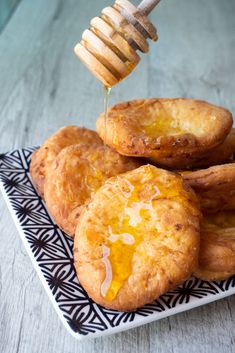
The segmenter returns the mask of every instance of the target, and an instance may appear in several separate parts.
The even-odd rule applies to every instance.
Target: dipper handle
[[[146,15],[148,15],[157,5],[160,1],[161,0],[144,0],[139,4],[138,9]]]

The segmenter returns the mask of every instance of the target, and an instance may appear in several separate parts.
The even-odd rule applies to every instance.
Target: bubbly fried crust
[[[74,236],[74,234],[78,219],[82,209],[89,201],[98,188],[110,177],[138,167],[142,164],[139,160],[119,155],[116,151],[111,149],[107,146],[102,145],[86,144],[74,145],[64,148],[58,155],[48,170],[47,178],[44,186],[46,204],[50,213],[58,225],[70,236]]]
[[[149,165],[145,165],[137,169],[109,179],[96,193],[90,204],[82,213],[76,231],[74,246],[74,257],[77,274],[82,285],[92,299],[99,304],[112,309],[129,311],[150,302],[188,278],[197,264],[199,244],[199,223],[200,213],[196,196],[189,186],[184,183],[182,178],[176,174]]]
[[[195,157],[188,153],[184,154],[180,156],[175,156],[166,158],[162,158],[161,164],[158,163],[159,166],[168,166],[168,168],[175,169],[181,168],[188,169],[204,167],[208,167],[219,164],[223,163],[228,162],[232,159],[235,151],[235,130],[233,127],[229,134],[226,138],[224,142],[218,146],[217,146],[208,152],[203,153],[199,156]],[[148,159],[155,164],[155,160]]]
[[[235,209],[235,164],[232,163],[216,166],[215,166],[202,170],[195,171],[190,173],[182,174],[184,179],[194,190],[199,198],[202,210],[205,213],[213,213],[222,210],[231,210]]]
[[[204,153],[219,145],[224,141],[232,126],[232,114],[226,109],[208,103],[204,101],[188,99],[178,98],[176,99],[149,99],[135,100],[118,104],[110,108],[108,113],[109,117],[106,138],[106,142],[120,153],[124,155],[135,156],[139,156],[151,158],[151,161],[169,167],[174,167],[172,160],[177,155],[177,167],[182,168],[180,164],[184,165],[184,157],[189,154],[191,159],[199,158]],[[97,130],[102,139],[104,139],[105,133],[105,119],[104,114],[101,114],[97,121]]]
[[[205,216],[201,225],[201,240],[199,256],[199,262],[194,274],[197,277],[204,280],[224,280],[235,274],[235,211],[223,211],[209,216]]]
[[[32,158],[30,166],[30,172],[34,185],[41,196],[44,197],[44,184],[48,169],[58,154],[62,149],[66,147],[74,144],[83,143],[102,144],[102,140],[101,140],[96,132],[88,129],[75,126],[67,126],[60,129],[46,140],[41,147],[32,154]]]

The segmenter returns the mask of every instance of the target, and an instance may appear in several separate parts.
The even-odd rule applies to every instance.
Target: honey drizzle
[[[106,271],[106,275],[101,287],[101,293],[107,300],[113,300],[124,283],[128,278],[132,270],[132,259],[136,249],[143,239],[141,230],[145,217],[151,216],[147,214],[152,211],[152,202],[156,193],[155,190],[148,200],[140,200],[139,196],[139,192],[142,186],[136,187],[129,182],[126,186],[128,190],[128,194],[125,189],[125,206],[123,210],[123,214],[118,224],[108,225],[108,235],[105,256],[102,261],[105,262]],[[141,228],[136,228],[137,223]],[[138,204],[139,208],[134,206]]]
[[[107,143],[107,136],[108,120],[108,105],[111,89],[111,87],[103,86],[104,94],[104,106],[105,122],[105,129],[104,140],[105,146]]]
[[[137,185],[129,183],[128,181],[127,190],[124,195],[120,187],[120,193],[123,194],[125,201],[125,205],[123,208],[123,213],[118,219],[107,226],[108,233],[107,242],[105,246],[105,251],[103,251],[103,262],[105,263],[106,273],[104,280],[101,286],[101,295],[108,300],[113,300],[127,279],[128,279],[132,272],[132,259],[138,246],[143,240],[146,229],[145,230],[146,219],[152,219],[153,204],[156,200],[165,196],[171,197],[175,200],[180,199],[187,199],[187,193],[177,188],[177,182],[172,182],[166,186],[160,183],[157,185],[152,185],[151,180],[149,185]],[[154,238],[158,235],[158,231],[155,227],[148,231],[149,235],[148,236],[149,239]],[[143,199],[140,195],[142,190],[146,186],[150,189],[144,191],[149,195]],[[148,179],[144,182],[148,184]]]

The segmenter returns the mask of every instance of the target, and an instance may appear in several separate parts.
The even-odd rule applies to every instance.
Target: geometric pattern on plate
[[[62,321],[73,336],[77,338],[92,337],[113,333],[137,326],[190,309],[235,293],[235,276],[223,281],[203,281],[192,277],[176,289],[163,295],[151,304],[146,305],[134,312],[120,312],[103,308],[92,301],[79,283],[75,271],[73,263],[73,241],[62,231],[58,227],[50,216],[42,199],[38,195],[32,183],[29,172],[29,167],[31,155],[35,148],[27,148],[0,155],[0,186],[12,216],[15,222],[25,246],[36,270],[54,306]]]

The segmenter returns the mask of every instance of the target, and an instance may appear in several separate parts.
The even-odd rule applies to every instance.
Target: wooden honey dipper
[[[114,5],[107,7],[103,9],[100,17],[94,17],[90,23],[90,28],[83,32],[81,41],[75,46],[74,50],[76,54],[92,73],[107,87],[111,87],[119,82],[132,72],[140,60],[140,58],[136,51],[139,50],[144,53],[148,53],[149,47],[147,40],[149,38],[155,41],[157,40],[157,32],[155,27],[149,20],[147,16],[161,0],[143,0],[138,7],[134,6],[129,0],[116,0]]]

